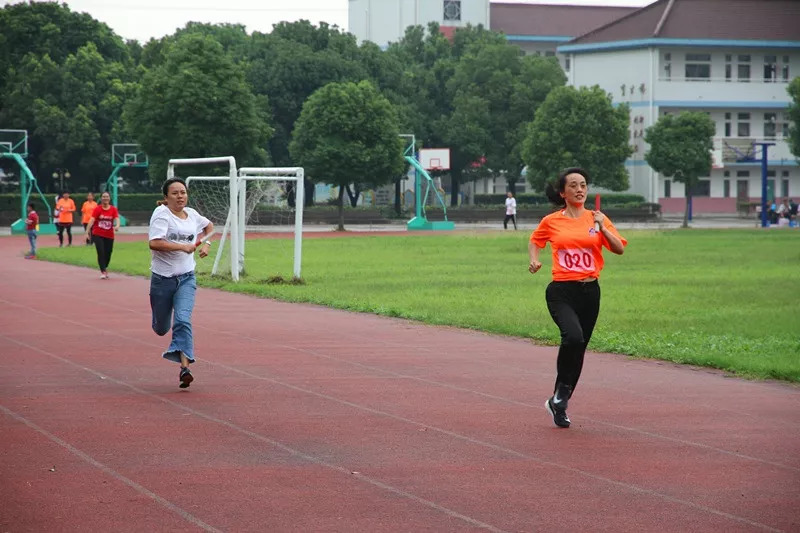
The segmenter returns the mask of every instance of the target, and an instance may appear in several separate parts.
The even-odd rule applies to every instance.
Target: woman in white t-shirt
[[[211,243],[208,239],[214,231],[214,225],[194,209],[186,206],[188,199],[186,184],[181,178],[169,178],[162,187],[164,199],[152,214],[149,229],[149,247],[151,251],[151,274],[150,299],[152,314],[152,328],[161,337],[172,328],[172,339],[168,349],[161,355],[166,359],[179,363],[181,367],[179,378],[181,388],[187,388],[194,379],[188,366],[195,361],[193,343],[191,317],[194,306],[196,288],[194,251],[199,250],[198,255],[202,258],[207,257]]]
[[[504,229],[507,229],[507,224],[510,219],[513,223],[515,231],[517,229],[516,218],[516,206],[517,206],[515,198],[513,196],[512,192],[508,192],[507,197],[505,201],[506,213],[504,220]]]

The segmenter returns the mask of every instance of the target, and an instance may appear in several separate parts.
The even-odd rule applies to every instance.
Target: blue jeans
[[[164,336],[172,328],[172,340],[167,350],[162,354],[163,358],[180,363],[180,351],[186,356],[190,363],[194,363],[191,317],[195,301],[196,283],[194,272],[190,272],[172,277],[165,277],[151,272],[150,299],[152,314],[152,328],[157,335]]]
[[[30,245],[30,250],[29,255],[36,255],[36,247],[37,233],[35,229],[33,230],[26,230],[26,231]]]

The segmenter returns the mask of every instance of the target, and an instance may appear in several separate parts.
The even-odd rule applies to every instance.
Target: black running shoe
[[[547,410],[550,414],[552,416],[554,424],[559,427],[565,428],[569,427],[571,422],[568,417],[565,409],[559,407],[553,403],[553,398],[551,397],[546,401],[545,406]]]
[[[179,376],[180,383],[179,388],[188,388],[193,380],[193,377],[188,367],[182,367]]]

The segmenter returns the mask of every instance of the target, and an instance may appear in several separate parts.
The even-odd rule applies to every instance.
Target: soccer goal
[[[254,233],[294,233],[293,243],[287,239],[276,239],[271,256],[264,262],[252,263],[250,271],[269,271],[271,277],[280,277],[279,273],[282,268],[292,267],[292,277],[301,278],[303,198],[303,168],[245,168],[237,170],[233,158],[197,158],[170,161],[168,176],[174,176],[174,165],[194,165],[203,164],[218,165],[224,160],[228,165],[227,172],[216,175],[191,175],[186,178],[189,196],[189,204],[214,223],[219,238],[212,252],[213,263],[198,262],[198,274],[209,273],[213,275],[230,276],[235,282],[247,272],[246,265],[247,260],[245,232]]]

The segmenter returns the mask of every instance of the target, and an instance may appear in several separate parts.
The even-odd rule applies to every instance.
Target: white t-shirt
[[[186,219],[182,219],[172,213],[166,205],[160,205],[154,211],[150,219],[149,232],[149,240],[163,239],[169,242],[184,244],[196,242],[199,233],[210,224],[209,220],[201,215],[193,208],[185,207],[184,211],[187,215]],[[162,276],[169,277],[175,276],[193,271],[196,263],[194,255],[183,251],[161,251],[151,250],[151,271]]]
[[[506,208],[506,215],[516,215],[516,202],[515,198],[511,197],[513,198],[506,198],[505,202]]]

